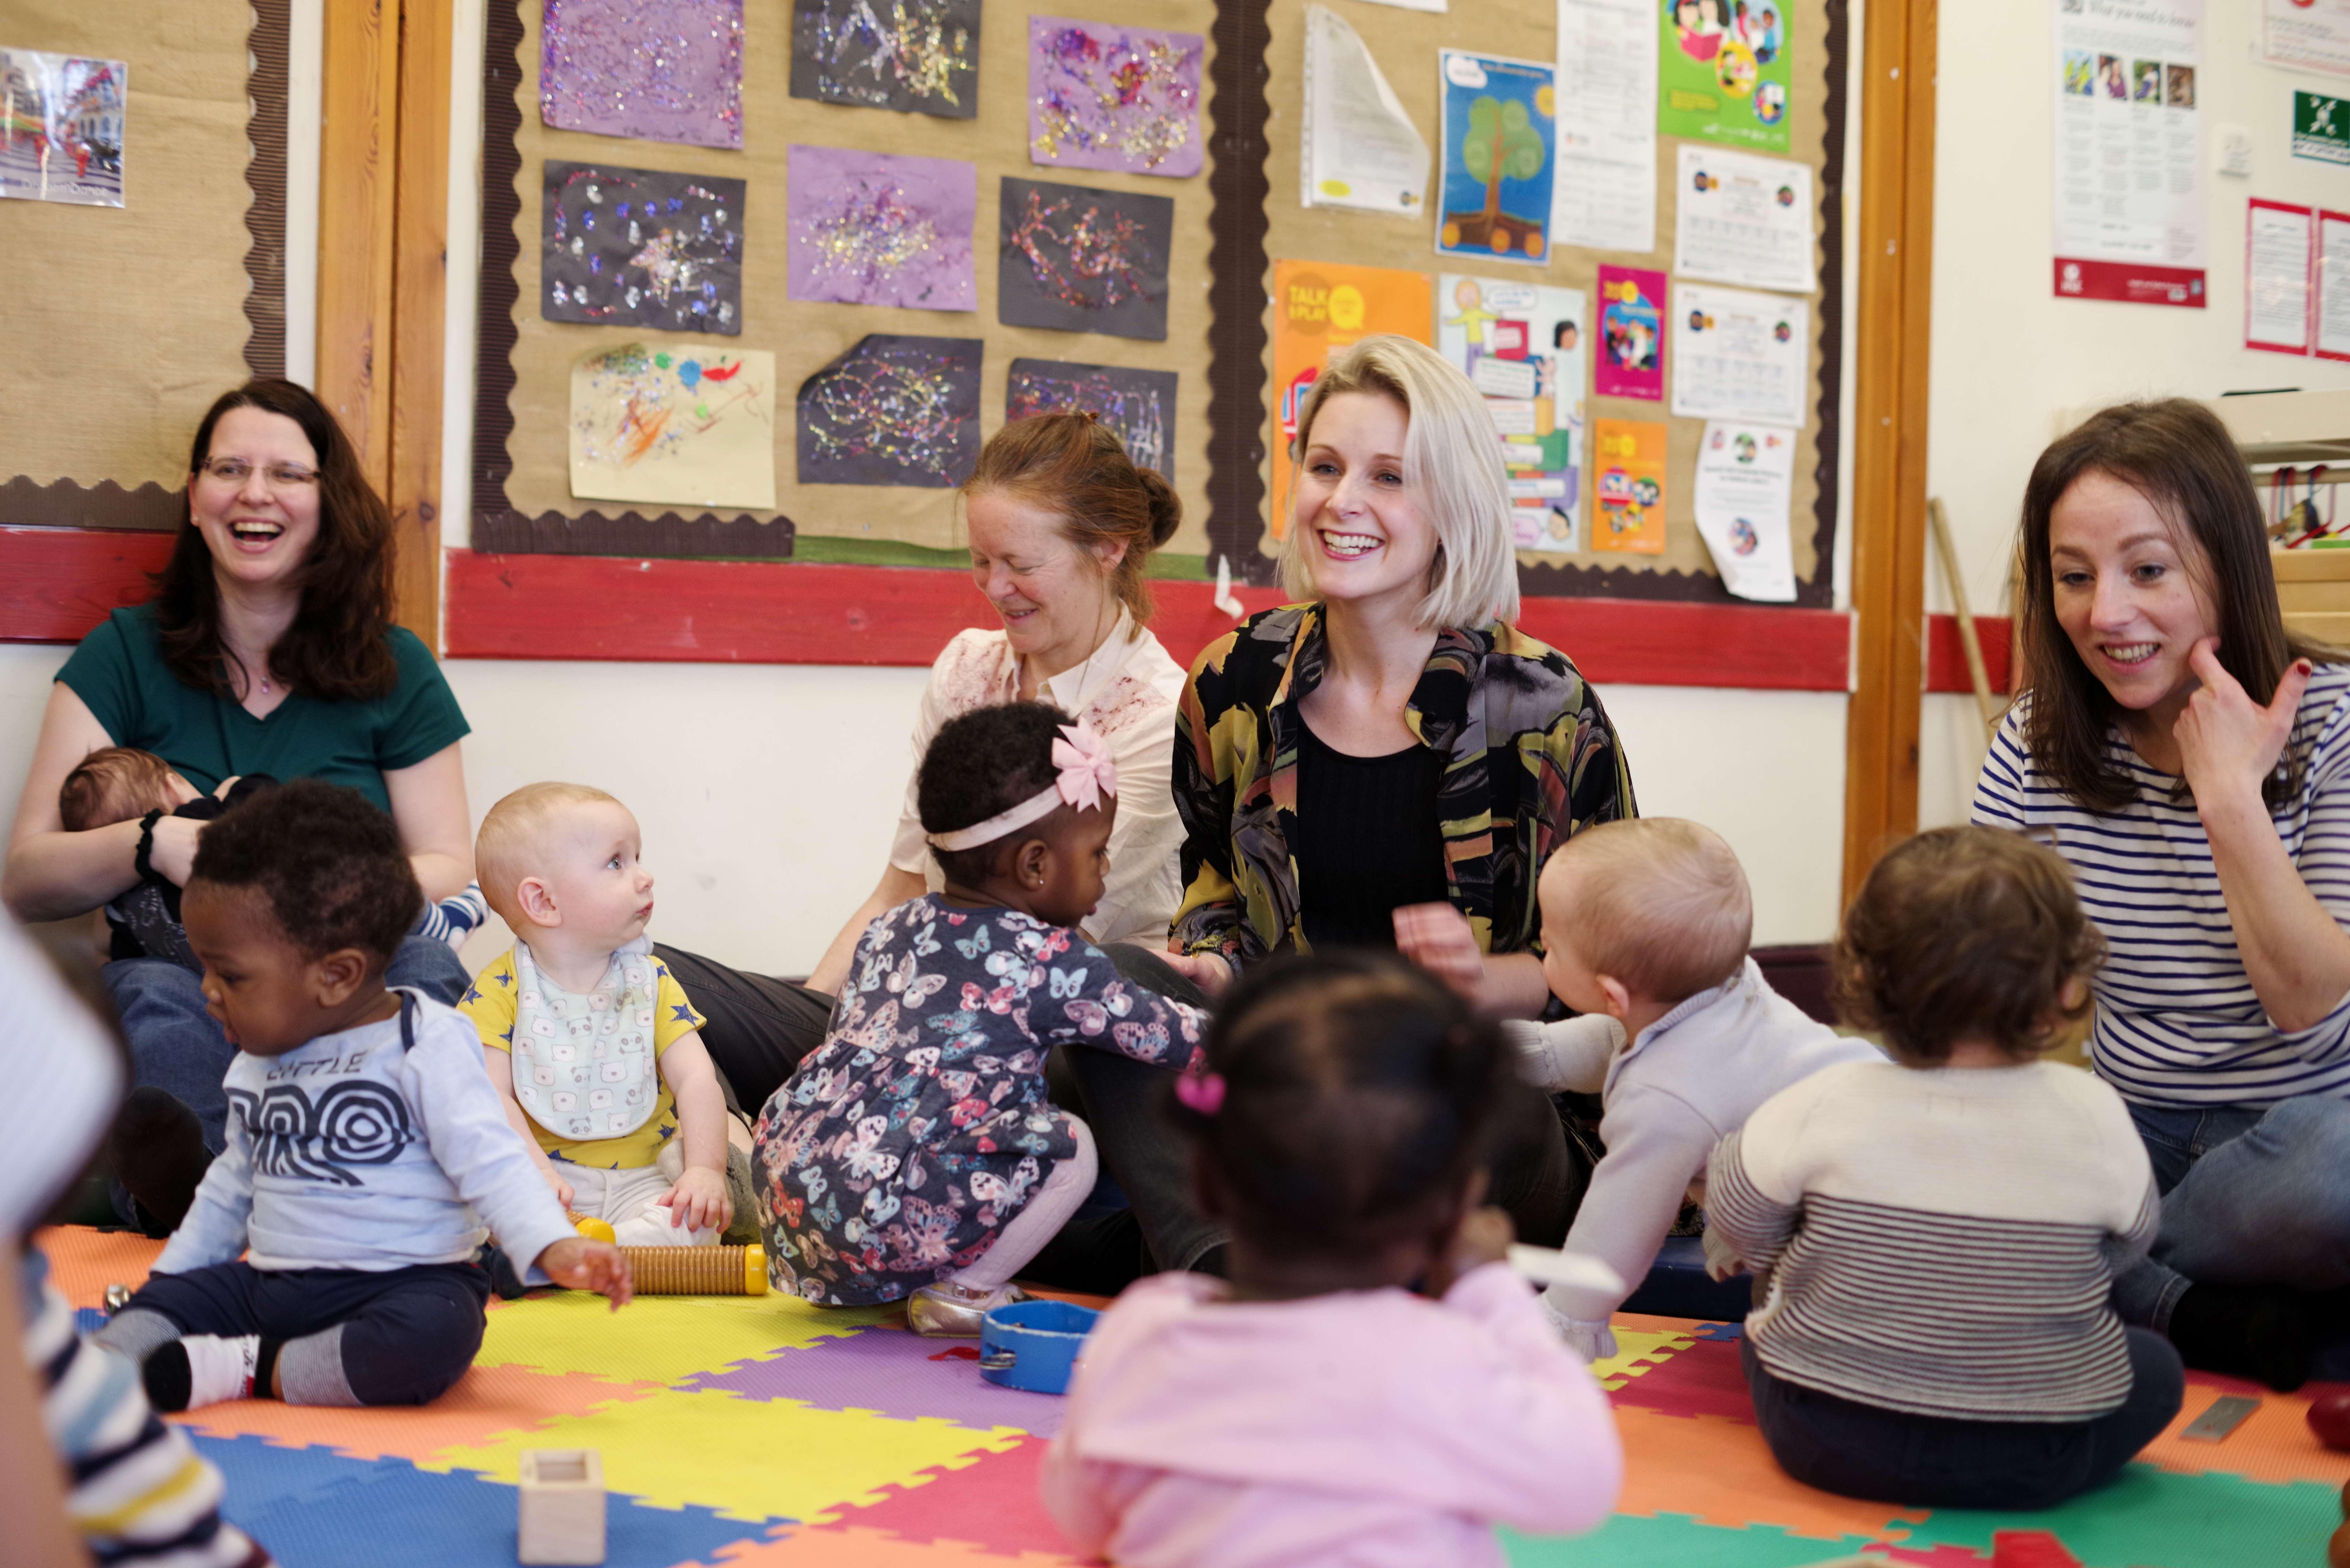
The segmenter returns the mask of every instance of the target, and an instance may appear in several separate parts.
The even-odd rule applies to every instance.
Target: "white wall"
[[[2350,81],[2266,67],[2251,57],[2259,6],[2251,0],[2208,0],[2206,54],[2198,88],[2206,138],[2208,307],[2201,310],[2055,298],[2052,286],[2053,0],[1981,0],[1940,11],[1929,491],[1945,499],[1973,607],[2003,614],[2009,555],[2024,480],[2064,414],[2137,396],[2215,396],[2229,389],[2350,388],[2350,365],[2242,348],[2245,205],[2251,196],[2305,204],[2350,205],[2350,171],[2290,155],[2291,97],[2295,87],[2350,98]],[[1926,826],[1961,820],[1983,746],[1970,696],[1928,697],[1921,748],[1920,820]],[[2220,125],[2243,126],[2255,140],[2253,172],[2248,180],[2212,172]],[[1928,575],[1930,607],[1951,607],[1938,561]]]

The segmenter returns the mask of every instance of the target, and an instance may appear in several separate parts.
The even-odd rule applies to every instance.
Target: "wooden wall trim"
[[[401,0],[399,36],[399,87],[392,256],[390,405],[388,500],[393,512],[397,547],[396,583],[400,620],[432,649],[440,647],[441,528],[449,139],[454,0]]]

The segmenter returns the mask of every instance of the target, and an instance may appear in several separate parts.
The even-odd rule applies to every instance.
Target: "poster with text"
[[[1325,5],[1307,5],[1304,114],[1301,125],[1301,204],[1347,207],[1409,217],[1423,213],[1429,176],[1429,148],[1360,36],[1346,20]]]
[[[2317,214],[2317,254],[2314,269],[2316,296],[2313,310],[2315,325],[2315,355],[2324,359],[2350,360],[2350,213],[2323,211]]]
[[[1452,50],[1440,51],[1442,152],[1440,166],[1437,249],[1440,254],[1541,265],[1548,261],[1555,182],[1555,67],[1544,64]]]
[[[1668,426],[1662,422],[1594,420],[1591,443],[1595,504],[1590,547],[1596,551],[1661,555],[1666,545],[1666,489]]]
[[[1296,435],[1299,409],[1331,353],[1372,334],[1395,333],[1430,346],[1433,303],[1430,275],[1417,272],[1305,261],[1275,260],[1272,350],[1277,400],[1274,413],[1270,509],[1273,537],[1283,537],[1289,524],[1293,466],[1291,445]]]
[[[1662,133],[1782,154],[1790,151],[1791,19],[1789,0],[1661,0],[1658,6],[1661,28],[1657,124]]]
[[[1657,191],[1657,89],[1659,43],[1648,0],[1556,0],[1557,99],[1554,243],[1589,248],[1645,254],[1655,249]]]
[[[1812,169],[1805,164],[1686,143],[1679,149],[1673,272],[1679,276],[1808,295],[1817,286]]]
[[[1688,418],[1747,420],[1794,426],[1803,424],[1811,340],[1808,302],[1788,296],[1684,283],[1676,291],[1672,314],[1673,414]]]
[[[2314,240],[2314,215],[2311,208],[2253,198],[2247,203],[2245,348],[2303,356],[2311,350],[2312,255]]]
[[[1658,271],[1603,265],[1598,268],[1599,315],[1594,389],[1596,395],[1659,401],[1663,398],[1665,357],[1663,316],[1668,286],[1667,274]]]
[[[2057,296],[2201,308],[2207,304],[2203,115],[2197,102],[2205,33],[2205,0],[2054,0],[2054,288]]]
[[[1583,292],[1516,281],[1446,273],[1438,286],[1438,348],[1484,397],[1501,439],[1511,493],[1513,544],[1520,549],[1555,552],[1579,549],[1586,317]]]
[[[1789,532],[1796,431],[1762,424],[1717,421],[1709,423],[1700,443],[1692,511],[1699,531],[1728,590],[1737,597],[1762,602],[1792,602],[1796,593]]]
[[[2261,9],[2260,57],[2267,63],[2282,67],[2350,76],[2350,0],[2258,0]]]
[[[33,50],[0,48],[0,197],[119,208],[124,205],[124,151],[127,68],[125,62]]]

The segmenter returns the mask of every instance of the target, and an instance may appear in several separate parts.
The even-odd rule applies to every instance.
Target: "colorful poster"
[[[2336,164],[2350,164],[2350,100],[2296,89],[2293,95],[2293,157]]]
[[[952,488],[968,476],[977,462],[980,448],[979,411],[983,341],[975,338],[870,334],[802,382],[796,400],[797,483]]]
[[[1586,317],[1582,291],[1446,273],[1438,284],[1438,348],[1484,395],[1503,446],[1513,504],[1513,544],[1520,549],[1552,552],[1579,550]]]
[[[972,237],[976,209],[976,169],[972,162],[794,144],[787,149],[788,298],[797,302],[820,301],[945,311],[969,311],[977,308]]]
[[[1679,276],[1807,295],[1817,286],[1813,171],[1807,165],[1685,143],[1679,151],[1674,274]]]
[[[2054,9],[2054,289],[2056,296],[2202,308],[2206,302],[2206,207],[2201,114],[2197,106],[2204,34],[2204,0],[2142,0],[2137,4],[2085,5],[2078,0],[2058,0]]]
[[[2283,67],[2350,76],[2350,0],[2261,0],[2260,57],[2269,64]]]
[[[1053,412],[1072,411],[1089,413],[1120,437],[1132,462],[1174,482],[1174,437],[1179,375],[1175,372],[1023,358],[1013,359],[1006,382],[1006,422]]]
[[[1590,549],[1604,552],[1661,554],[1666,547],[1666,459],[1668,427],[1665,423],[1600,419],[1592,421],[1592,438],[1595,509]]]
[[[0,197],[121,208],[124,201],[127,65],[123,62],[32,50],[0,48]]]
[[[1663,0],[1659,7],[1660,34],[1657,128],[1661,133],[1762,151],[1786,153],[1792,150],[1789,90],[1792,81],[1791,0]]]
[[[1672,313],[1673,413],[1680,417],[1757,421],[1790,426],[1803,425],[1811,341],[1808,302],[1786,296],[1683,283],[1676,290]]]
[[[1199,35],[1158,31],[1042,16],[1029,17],[1028,130],[1031,163],[1181,177],[1199,173],[1203,159],[1199,120],[1204,38]]]
[[[1667,274],[1657,271],[1603,265],[1598,268],[1599,317],[1594,388],[1596,395],[1656,400],[1663,398],[1665,353],[1662,314],[1667,297]]]
[[[1360,37],[1344,18],[1322,5],[1307,5],[1304,114],[1301,125],[1301,201],[1304,205],[1335,206],[1408,215],[1423,211],[1429,173],[1429,148]]]
[[[1588,248],[1646,254],[1655,248],[1656,202],[1658,36],[1650,13],[1651,0],[1557,0],[1557,69],[1556,172],[1553,234],[1555,243]]]
[[[1163,342],[1167,336],[1168,266],[1174,223],[1174,202],[1166,197],[1004,178],[1001,185],[998,319],[1006,324]]]
[[[1711,421],[1700,441],[1694,489],[1694,520],[1725,586],[1734,596],[1762,602],[1792,602],[1796,596],[1789,527],[1796,431],[1762,425]]]
[[[978,101],[977,67],[981,22],[980,0],[893,0],[884,12],[869,0],[795,0],[789,93],[795,98],[957,119],[974,118]]]
[[[1270,514],[1274,538],[1286,533],[1291,504],[1292,443],[1301,402],[1332,352],[1375,333],[1393,333],[1430,344],[1433,303],[1428,274],[1305,261],[1275,260],[1272,354],[1276,402],[1272,442]]]
[[[541,317],[552,321],[736,335],[742,330],[741,279],[743,243],[741,225],[745,187],[741,180],[547,160],[543,167]]]
[[[1542,265],[1548,260],[1554,186],[1555,109],[1554,67],[1450,49],[1440,51],[1442,131],[1437,247],[1439,254]]]
[[[2314,271],[2316,296],[2312,311],[2315,323],[2315,355],[2322,359],[2350,359],[2350,213],[2323,211],[2317,214],[2317,255]]]
[[[2315,233],[2312,209],[2253,198],[2247,203],[2245,348],[2299,355],[2310,352],[2311,259]]]
[[[742,148],[741,88],[743,33],[742,0],[546,0],[541,59],[542,119],[551,128],[645,140],[731,149]]]
[[[775,357],[764,351],[650,349],[640,342],[585,356],[575,363],[571,381],[570,484],[574,497],[690,508],[727,507],[771,509],[775,505],[774,436]]]

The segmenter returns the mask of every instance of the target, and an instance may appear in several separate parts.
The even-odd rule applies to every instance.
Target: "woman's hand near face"
[[[2308,660],[2298,660],[2285,670],[2266,707],[2254,701],[2217,659],[2215,637],[2199,639],[2190,651],[2189,663],[2201,683],[2174,724],[2172,732],[2187,782],[2199,802],[2247,793],[2256,797],[2283,753],[2313,670]]]

